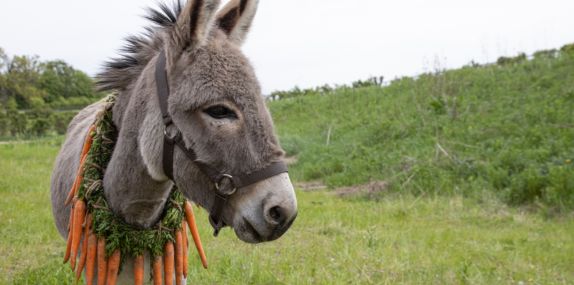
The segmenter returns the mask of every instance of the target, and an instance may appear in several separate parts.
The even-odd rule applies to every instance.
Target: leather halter
[[[174,124],[168,110],[168,98],[170,94],[166,68],[166,60],[165,53],[163,50],[159,55],[156,65],[155,75],[157,90],[157,94],[164,124],[163,169],[166,174],[173,182],[177,184],[173,175],[173,166],[174,146],[177,146],[189,159],[193,161],[196,165],[211,181],[214,185],[215,191],[215,200],[209,216],[209,220],[214,229],[214,236],[217,236],[219,232],[225,225],[221,217],[223,208],[227,202],[228,198],[235,193],[237,189],[244,187],[288,171],[286,164],[283,161],[273,162],[264,168],[253,172],[234,175],[222,172],[211,166],[198,160],[195,152],[192,148],[188,148],[183,140],[182,133]],[[167,129],[172,125],[173,134]],[[226,179],[230,183],[221,183]]]

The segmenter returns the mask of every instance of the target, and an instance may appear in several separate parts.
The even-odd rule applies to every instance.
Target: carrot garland
[[[207,263],[191,207],[180,191],[174,186],[166,204],[163,217],[156,226],[149,229],[137,228],[116,217],[109,207],[105,197],[102,182],[106,167],[111,158],[117,134],[112,118],[112,108],[116,97],[110,96],[106,101],[105,109],[96,115],[96,122],[90,127],[80,154],[80,163],[72,186],[64,202],[67,205],[71,203],[70,215],[64,263],[69,262],[75,274],[76,283],[84,270],[86,284],[93,284],[95,278],[98,285],[115,284],[122,262],[122,255],[134,258],[134,284],[142,284],[144,280],[144,254],[148,252],[152,260],[153,276],[153,284],[173,284],[174,277],[178,285],[188,276],[188,250],[189,242],[187,234],[186,223],[189,228],[204,267],[207,268]]]

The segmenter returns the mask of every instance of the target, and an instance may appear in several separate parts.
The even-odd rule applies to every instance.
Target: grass
[[[189,284],[567,284],[574,280],[574,220],[567,216],[549,219],[539,213],[529,212],[500,203],[493,197],[485,197],[480,201],[456,195],[435,195],[419,196],[390,194],[377,201],[359,198],[342,199],[329,192],[298,192],[300,212],[296,222],[288,233],[278,241],[255,246],[241,243],[230,230],[226,230],[216,239],[210,236],[210,229],[205,211],[197,211],[200,230],[210,263],[209,271],[202,270],[197,255],[191,252]],[[51,214],[49,192],[49,179],[53,161],[58,149],[58,140],[44,140],[36,143],[0,145],[0,192],[3,197],[0,201],[0,284],[71,284],[72,277],[67,266],[61,264],[65,242],[56,231]]]

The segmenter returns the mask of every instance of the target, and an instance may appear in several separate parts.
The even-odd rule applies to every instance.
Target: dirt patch
[[[307,182],[299,182],[295,184],[295,186],[297,189],[301,189],[303,191],[308,191],[306,192],[314,191],[318,191],[327,189],[327,186],[322,183],[323,182],[317,181],[311,181]]]
[[[344,187],[335,189],[335,194],[341,197],[362,196],[364,195],[368,197],[373,197],[375,194],[386,191],[388,189],[389,183],[385,181],[372,181],[366,184],[353,186]]]

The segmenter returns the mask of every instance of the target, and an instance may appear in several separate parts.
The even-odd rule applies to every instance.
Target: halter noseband
[[[288,171],[287,166],[282,161],[274,162],[262,169],[248,173],[237,175],[233,175],[222,172],[207,164],[197,160],[197,156],[195,152],[192,148],[187,148],[183,140],[182,133],[174,124],[171,117],[168,112],[168,98],[170,94],[166,68],[166,60],[165,53],[163,50],[159,55],[156,65],[155,75],[158,97],[164,125],[163,166],[164,171],[169,178],[175,183],[173,172],[173,166],[174,146],[176,146],[185,153],[186,156],[195,163],[198,168],[209,178],[214,185],[215,191],[215,197],[214,204],[209,215],[209,220],[214,229],[214,235],[217,236],[221,228],[225,226],[221,216],[223,208],[227,202],[228,198],[235,193],[237,189],[250,185],[268,178]],[[167,129],[171,125],[174,132],[173,134]],[[221,183],[226,179],[230,183]]]

